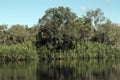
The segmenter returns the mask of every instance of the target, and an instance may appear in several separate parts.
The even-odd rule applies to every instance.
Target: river
[[[111,60],[113,59],[107,60],[99,60],[94,59],[90,60],[67,60],[49,61],[44,61],[34,62],[36,61],[28,62],[0,62],[0,80],[120,80],[120,64],[119,60]]]

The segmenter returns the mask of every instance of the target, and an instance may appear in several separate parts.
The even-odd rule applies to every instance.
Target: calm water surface
[[[66,60],[58,61],[49,61],[31,62],[20,62],[10,63],[12,62],[5,63],[1,62],[0,65],[0,80],[120,80],[120,64],[119,60],[96,60],[92,59],[94,60],[78,60],[64,61]]]

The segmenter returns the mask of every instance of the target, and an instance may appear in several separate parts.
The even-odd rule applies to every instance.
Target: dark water
[[[59,61],[49,61],[31,62],[18,62],[10,63],[12,62],[4,63],[0,63],[0,80],[120,80],[120,65],[119,60],[97,60],[93,59],[91,60],[79,60],[63,61],[65,60]]]

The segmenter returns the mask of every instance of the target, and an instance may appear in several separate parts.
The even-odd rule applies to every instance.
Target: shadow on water
[[[120,65],[119,60],[99,60],[94,59],[90,60],[71,60],[67,61],[63,60],[57,61],[49,61],[31,62],[22,62],[10,63],[12,62],[6,63],[0,63],[0,80],[119,80],[120,78],[119,73],[120,75]]]

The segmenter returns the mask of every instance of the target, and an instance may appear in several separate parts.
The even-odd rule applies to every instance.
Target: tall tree
[[[86,15],[82,17],[84,17],[84,22],[90,22],[92,26],[93,25],[95,28],[96,30],[98,28],[98,24],[99,24],[105,21],[105,17],[104,14],[101,9],[97,8],[96,10],[88,10],[86,11]]]
[[[44,45],[48,46],[47,47],[47,48],[52,49],[59,49],[71,47],[69,46],[72,45],[72,41],[74,38],[72,37],[75,37],[71,35],[73,35],[72,31],[73,33],[73,23],[77,17],[75,14],[76,13],[71,12],[71,11],[67,6],[66,8],[62,7],[57,7],[59,8],[51,8],[47,10],[44,16],[40,19],[39,20],[39,24],[40,28],[38,32],[37,39],[37,46],[38,48]]]

